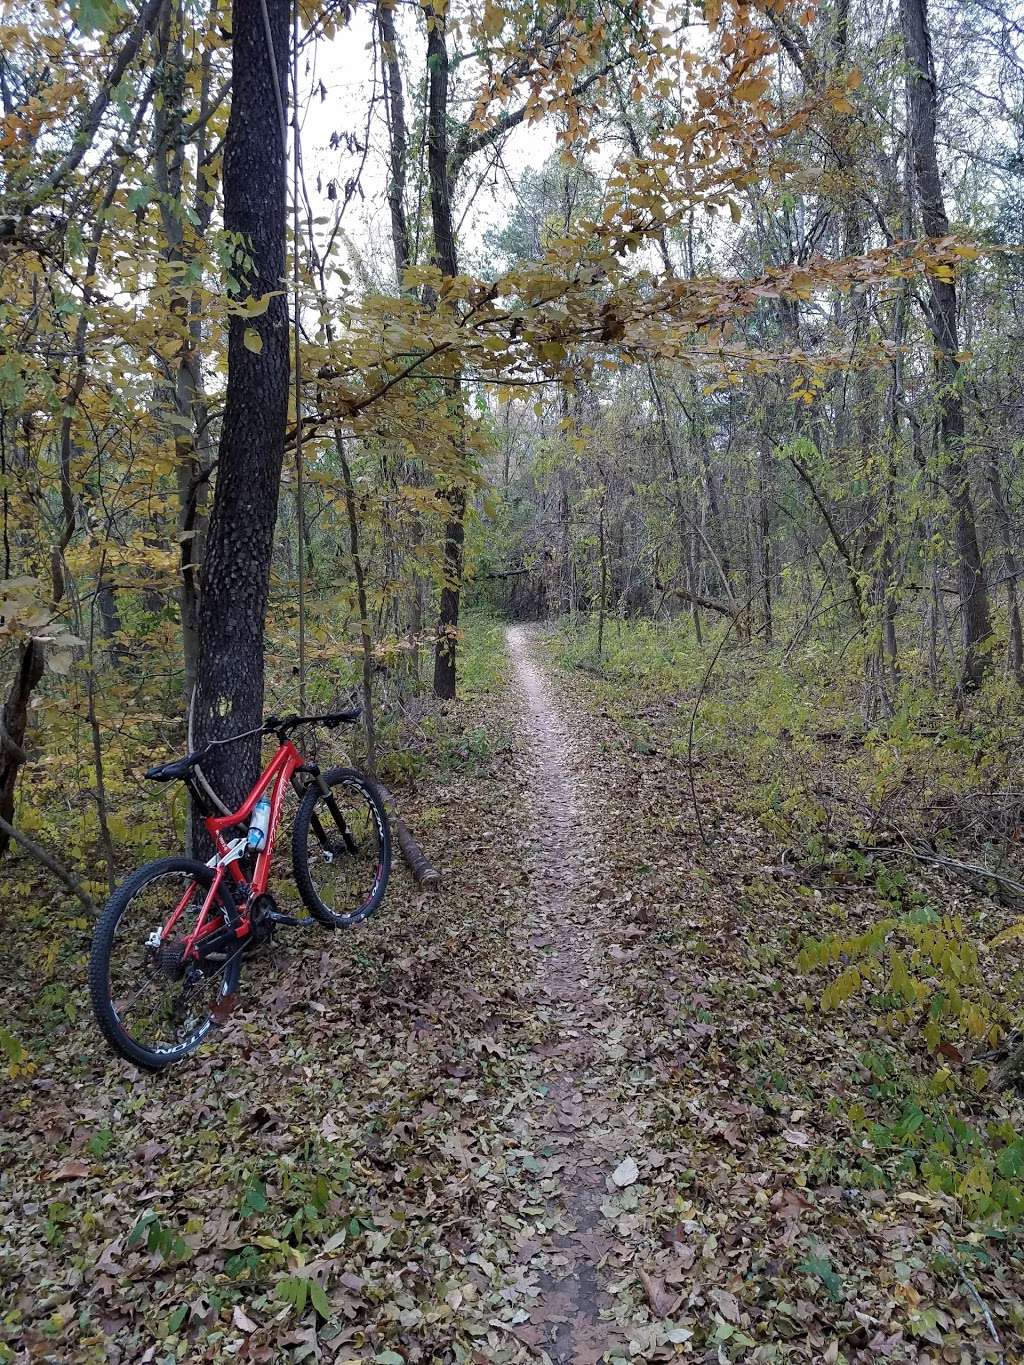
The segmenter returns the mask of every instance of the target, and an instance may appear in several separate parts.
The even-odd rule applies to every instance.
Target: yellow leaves
[[[496,38],[502,31],[505,21],[505,13],[502,8],[491,0],[487,0],[484,8],[481,26],[485,37],[492,39]]]
[[[908,1003],[913,1003],[917,997],[917,984],[912,980],[902,955],[894,952],[892,956],[891,972],[889,983],[890,990]]]
[[[256,354],[260,354],[263,349],[263,340],[257,330],[251,327],[245,329],[243,336],[243,343],[246,349]]]
[[[234,316],[249,319],[262,316],[267,312],[270,302],[273,298],[283,296],[284,290],[274,290],[258,296],[251,296],[240,303],[229,299],[225,303],[225,311]]]
[[[992,1168],[983,1162],[977,1162],[969,1169],[960,1182],[957,1191],[958,1197],[966,1202],[973,1202],[982,1197],[986,1198],[991,1195],[992,1187]]]
[[[1005,946],[1006,944],[1024,939],[1024,920],[1021,920],[998,933],[990,942],[988,946],[993,948]]]
[[[844,1003],[860,990],[863,978],[860,969],[855,965],[851,965],[841,974],[839,978],[824,991],[821,998],[821,1007],[825,1012],[833,1009]]]
[[[739,100],[752,103],[761,99],[769,89],[770,79],[765,76],[749,77],[733,87],[733,93]]]
[[[975,1041],[979,1041],[986,1037],[989,1029],[989,1022],[985,1015],[974,1005],[969,1005],[961,1012],[961,1019],[970,1038]]]
[[[155,349],[158,355],[162,358],[168,360],[172,360],[180,354],[183,344],[181,337],[170,336],[162,339],[157,342]]]
[[[565,345],[558,341],[546,341],[541,344],[539,348],[540,354],[544,360],[558,362],[566,358],[567,352]]]

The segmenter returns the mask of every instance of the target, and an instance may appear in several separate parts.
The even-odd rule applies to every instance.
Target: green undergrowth
[[[606,624],[603,659],[596,660],[596,633],[592,621],[561,622],[550,632],[549,648],[562,669],[583,670],[604,701],[613,707],[640,753],[649,745],[651,722],[657,721],[659,741],[673,757],[687,759],[691,749],[697,764],[727,763],[741,770],[749,786],[750,809],[804,861],[814,863],[898,836],[928,842],[949,852],[968,848],[995,872],[1014,867],[1015,838],[1022,811],[1024,699],[1016,684],[995,668],[983,687],[965,699],[947,678],[934,687],[923,676],[916,655],[907,654],[901,681],[866,707],[864,648],[829,636],[815,637],[796,648],[769,649],[730,637],[723,642],[724,625],[707,632],[698,647],[688,618],[670,622],[616,621]]]
[[[508,677],[508,659],[504,642],[505,622],[487,610],[473,607],[463,613],[460,627],[462,636],[458,658],[458,691],[460,697],[471,697],[486,693],[493,694],[503,687]]]
[[[846,1180],[878,1189],[923,1188],[956,1200],[965,1219],[1018,1228],[1024,1213],[1024,1115],[1015,1060],[1024,1002],[1021,908],[991,878],[945,874],[925,861],[928,850],[1017,878],[1017,808],[1009,793],[1020,792],[1021,697],[999,672],[967,700],[922,682],[910,657],[887,714],[864,718],[864,657],[823,638],[784,652],[729,639],[711,668],[723,626],[697,645],[688,619],[669,623],[607,622],[600,664],[593,622],[553,626],[546,641],[554,662],[585,687],[614,725],[635,761],[669,765],[692,829],[702,828],[711,848],[732,838],[731,826],[754,816],[772,848],[762,890],[766,915],[776,900],[797,918],[789,974],[817,1030],[844,1028],[874,1040],[849,1062],[867,1097],[849,1111],[851,1150],[837,1156]],[[690,723],[698,811],[689,799]]]

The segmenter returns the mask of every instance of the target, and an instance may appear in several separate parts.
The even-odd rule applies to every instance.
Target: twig
[[[1001,1363],[1005,1360],[1001,1349],[1002,1345],[1001,1340],[988,1307],[971,1281],[960,1266],[960,1278],[983,1316],[993,1342],[1000,1348],[999,1359]]]
[[[100,914],[96,904],[70,870],[45,849],[0,817],[0,831],[26,848],[28,852],[56,876],[71,893],[77,898],[95,915]]]
[[[906,847],[876,848],[869,845],[861,846],[862,850],[876,856],[908,856],[922,862],[944,867],[984,880],[992,880],[1006,887],[1015,893],[1019,898],[1024,899],[1024,884],[1012,878],[981,865],[966,862],[916,847],[907,841]]]
[[[750,608],[755,598],[761,590],[760,586],[748,598],[746,603],[732,616],[704,674],[690,714],[688,734],[687,755],[688,776],[691,798],[696,818],[697,828],[703,843],[707,846],[710,842],[705,832],[695,784],[693,755],[695,727],[697,714],[713,671],[724,646],[737,623]]]

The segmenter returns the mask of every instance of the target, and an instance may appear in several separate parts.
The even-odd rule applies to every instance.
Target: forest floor
[[[669,701],[627,695],[614,706],[586,674],[556,672],[539,632],[511,630],[503,682],[447,714],[437,761],[402,798],[409,821],[445,874],[440,894],[421,895],[401,867],[378,916],[350,934],[288,936],[243,973],[240,1004],[211,1047],[159,1077],[140,1074],[106,1053],[88,1017],[82,969],[90,926],[54,897],[23,915],[9,903],[1,1019],[27,1050],[4,1080],[0,1119],[0,1360],[74,1362],[256,1361],[401,1362],[793,1361],[1010,1362],[1024,1360],[1024,1263],[1015,1231],[967,1223],[955,1198],[932,1191],[916,1174],[871,1182],[852,1107],[883,1104],[868,1052],[884,1050],[867,1022],[842,1009],[824,1016],[792,964],[802,941],[828,913],[814,888],[775,874],[780,857],[727,770],[697,770],[697,792],[710,842],[698,838],[684,760],[672,755],[679,710]],[[844,913],[867,922],[881,912],[866,890]],[[644,752],[629,740],[628,713],[644,715]]]

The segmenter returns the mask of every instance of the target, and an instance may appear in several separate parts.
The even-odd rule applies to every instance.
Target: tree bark
[[[342,471],[344,492],[349,534],[349,546],[356,585],[361,644],[363,719],[367,750],[366,767],[372,776],[376,776],[376,736],[373,695],[373,643],[363,562],[360,550],[359,531],[354,482],[346,455],[341,432],[336,429],[336,450]]]
[[[22,645],[17,673],[0,716],[0,819],[10,824],[14,817],[15,791],[18,771],[28,759],[23,746],[27,727],[27,708],[33,691],[42,677],[44,665],[42,647],[30,638]],[[10,835],[0,828],[0,857],[7,851]]]
[[[1009,630],[1008,653],[1009,666],[1018,683],[1024,683],[1024,638],[1016,582],[1019,572],[1018,562],[1013,546],[1012,525],[1003,490],[998,454],[993,450],[988,459],[987,479],[998,531],[1006,589]]]
[[[427,4],[424,8],[428,31],[428,138],[427,153],[435,259],[443,275],[450,278],[459,273],[451,205],[451,186],[448,150],[448,90],[449,68],[444,17]],[[441,592],[435,646],[434,695],[441,700],[454,700],[456,688],[457,636],[463,568],[465,493],[461,486],[451,485],[441,491],[449,506],[444,535],[444,584]],[[457,376],[445,383],[450,404],[461,405],[461,382]]]
[[[186,60],[183,45],[183,22],[180,0],[174,0],[167,8],[158,29],[157,40],[161,66],[161,98],[154,117],[154,180],[158,190],[165,261],[182,268],[171,275],[169,309],[180,344],[177,354],[167,362],[166,402],[172,418],[170,438],[174,442],[178,505],[179,602],[184,670],[184,696],[187,705],[195,685],[198,650],[198,578],[203,539],[209,452],[205,431],[206,404],[203,390],[200,318],[182,281],[188,255],[182,206],[185,164],[185,108]],[[197,179],[193,207],[193,233],[202,240],[212,219],[213,197],[204,175],[208,156],[208,119],[211,112],[211,53],[203,57],[198,118],[200,129],[196,146]]]
[[[402,292],[404,272],[411,262],[410,237],[405,205],[406,170],[408,141],[402,73],[398,55],[394,15],[394,0],[382,0],[378,9],[378,21],[382,45],[381,64],[390,142],[387,196],[391,218],[397,286]]]
[[[194,736],[198,745],[257,726],[262,718],[264,686],[264,625],[283,455],[289,380],[288,312],[282,290],[285,262],[286,159],[279,107],[287,91],[289,0],[265,0],[270,33],[264,28],[261,0],[233,0],[232,102],[225,144],[223,185],[225,230],[241,244],[233,271],[240,282],[239,300],[278,291],[263,316],[247,319],[232,316],[229,328],[227,394],[219,447],[218,470],[202,571],[198,619],[200,645],[193,716]],[[258,774],[259,742],[255,738],[216,750],[204,768],[215,789],[228,804],[238,804]],[[251,328],[263,344],[258,352],[245,345],[245,335]],[[252,268],[245,271],[239,258],[244,250],[252,259]]]
[[[951,503],[961,602],[963,653],[962,684],[969,689],[978,686],[990,663],[985,646],[992,632],[987,584],[977,531],[965,437],[964,413],[960,371],[956,287],[953,281],[929,275],[930,301],[928,320],[934,341],[942,479]],[[927,16],[927,0],[901,0],[901,17],[908,64],[907,87],[914,176],[924,232],[931,237],[945,237],[950,230],[943,197],[936,147],[937,89]]]

